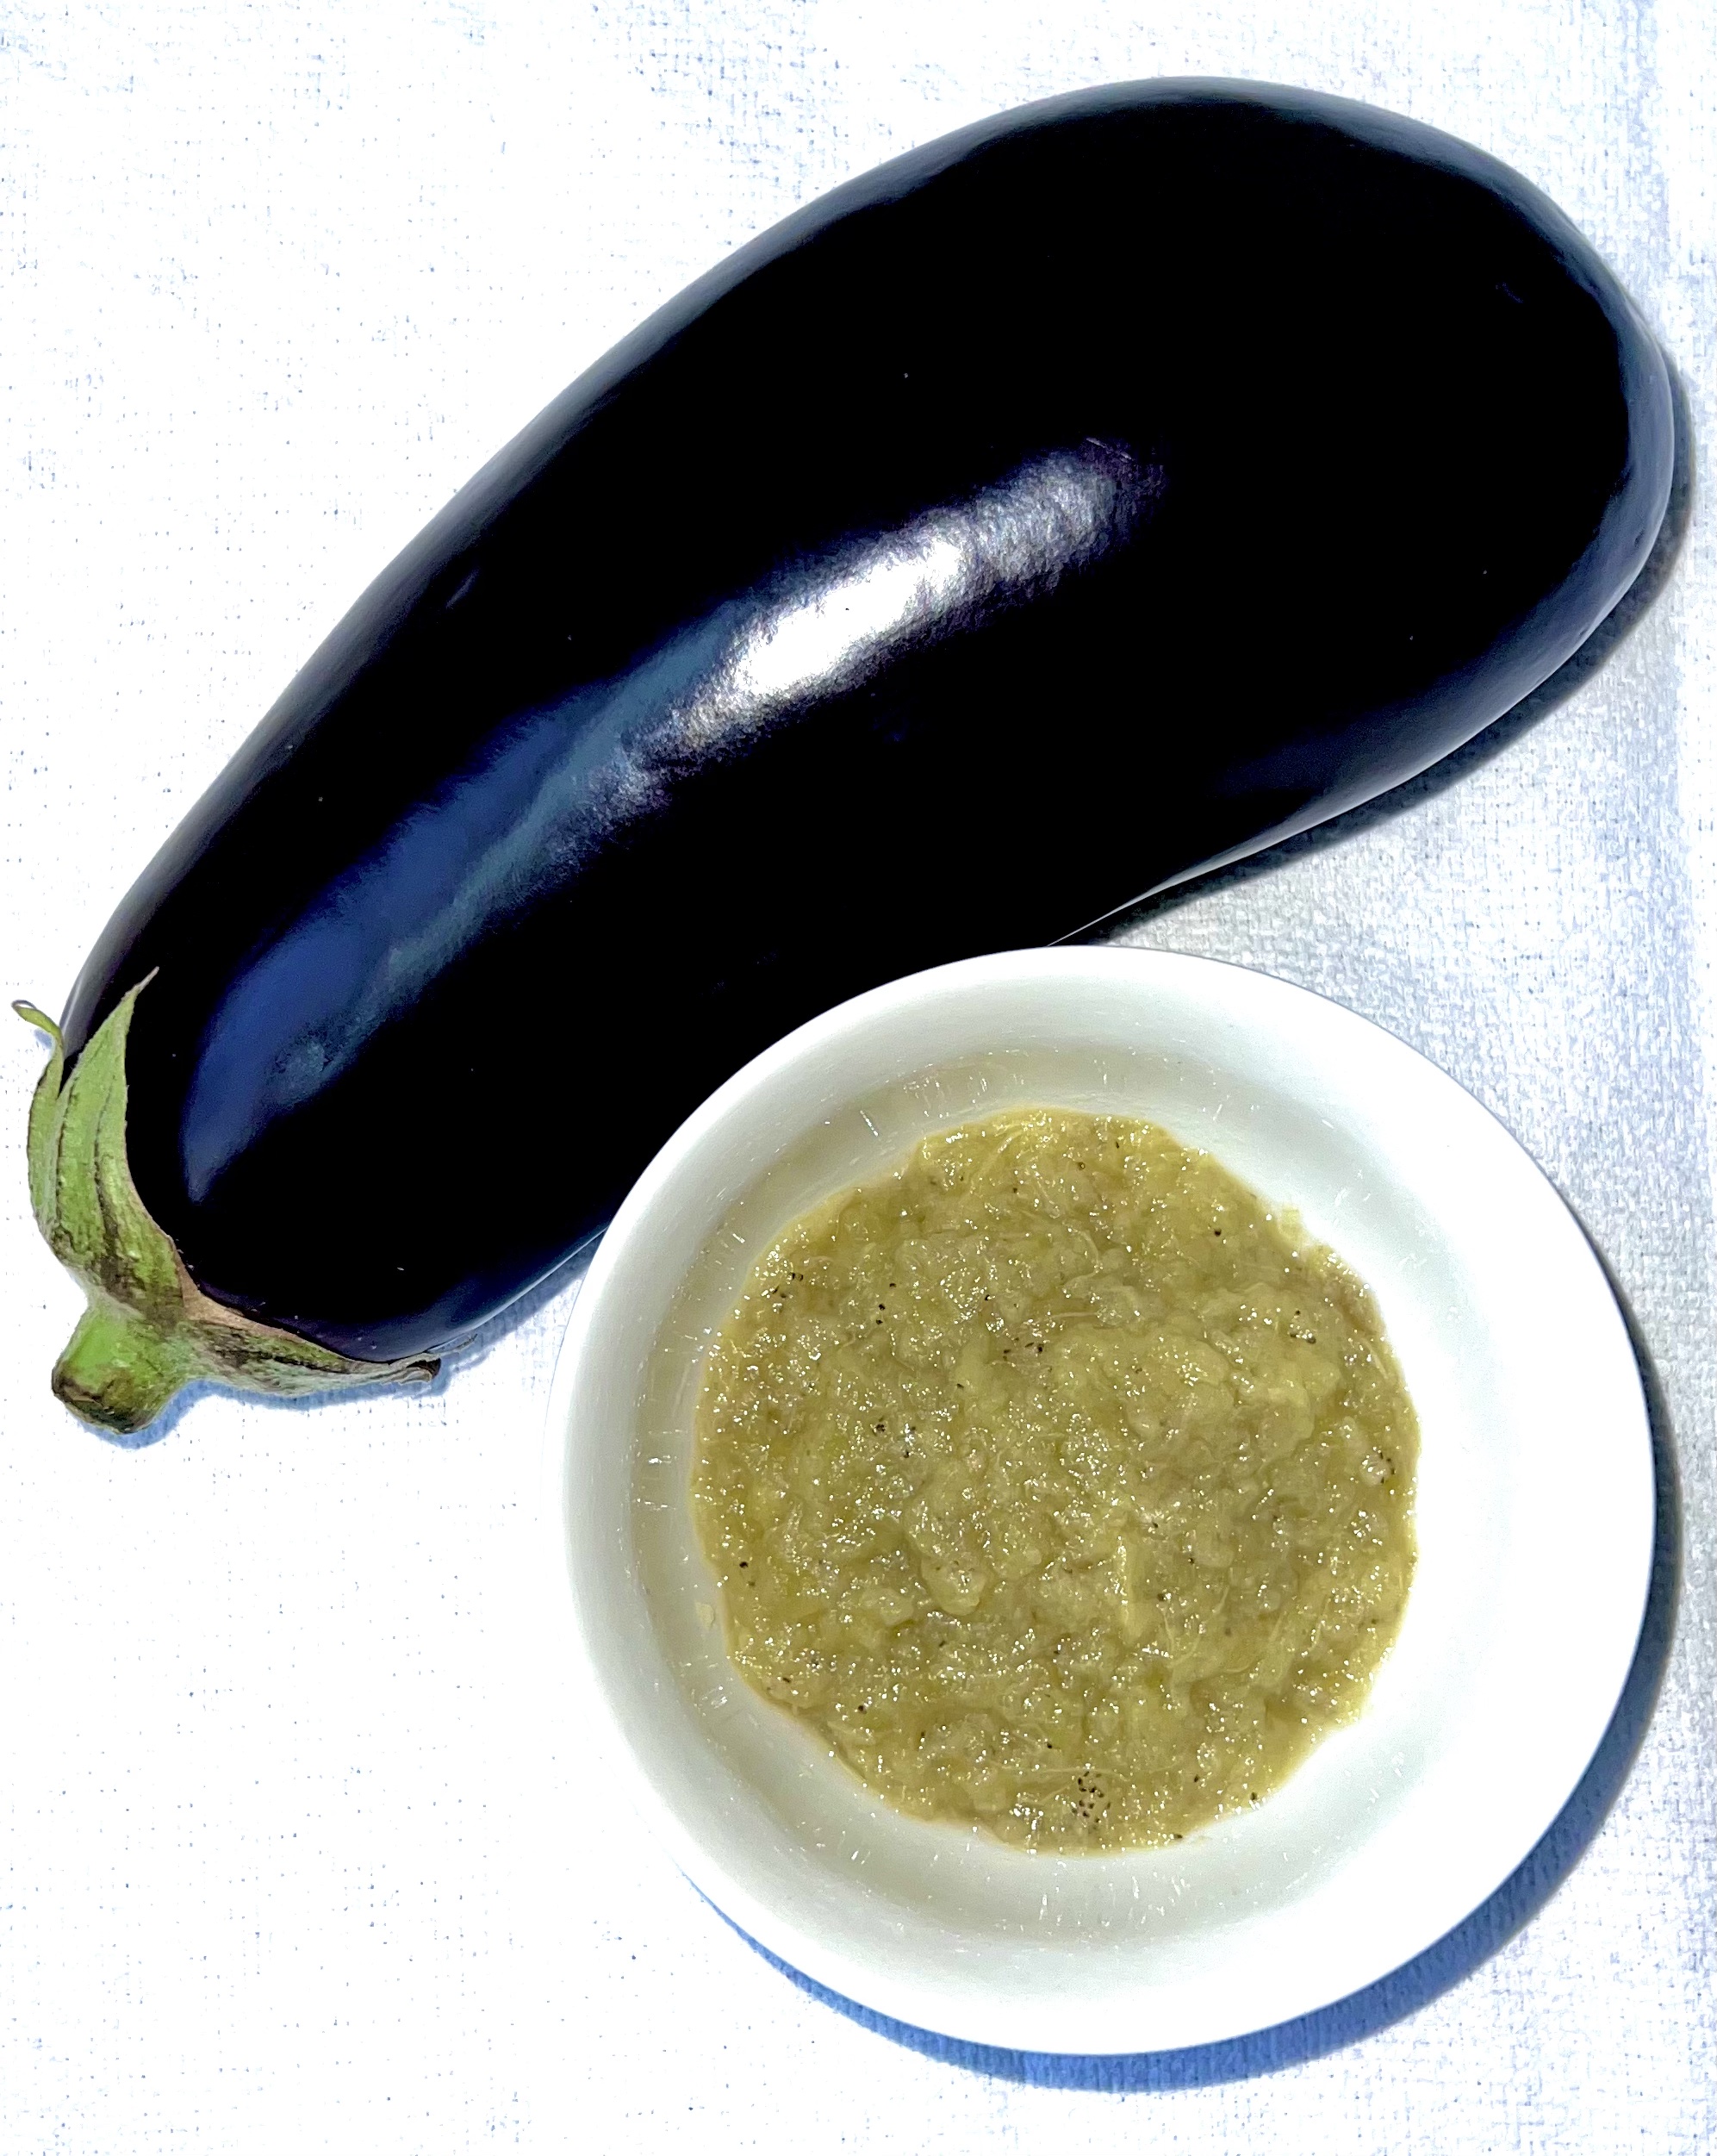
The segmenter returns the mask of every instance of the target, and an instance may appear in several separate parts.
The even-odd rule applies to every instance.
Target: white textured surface
[[[1637,1763],[1589,1849],[1523,1929],[1486,1956],[1484,1925],[1437,1971],[1338,2022],[1243,2052],[1135,2068],[1117,2088],[1041,2085],[915,2053],[807,1998],[735,1937],[584,1775],[538,1599],[539,1429],[560,1312],[544,1307],[432,1398],[295,1412],[206,1398],[151,1450],[105,1448],[54,1408],[42,1380],[76,1300],[34,1237],[23,1194],[22,1114],[40,1051],[22,1026],[3,1050],[0,1337],[0,2150],[75,2152],[859,2147],[931,2155],[1089,2144],[1292,2156],[1701,2150],[1717,2140],[1712,1993],[1714,1239],[1709,1136],[1717,913],[1717,547],[1701,498],[1672,577],[1602,668],[1453,776],[1130,924],[1135,938],[1240,959],[1329,991],[1418,1044],[1497,1110],[1570,1197],[1616,1272],[1658,1371],[1680,1483],[1683,1569],[1672,1654]],[[1713,440],[1717,145],[1705,108],[1712,21],[1704,0],[1356,0],[828,4],[797,0],[240,6],[10,3],[0,14],[0,663],[6,989],[57,1004],[121,889],[358,589],[488,452],[621,331],[733,244],[850,171],[1003,104],[1112,76],[1197,72],[1292,79],[1393,105],[1482,143],[1547,187],[1622,273],[1681,370],[1698,439]],[[1499,1936],[1557,1872],[1550,1860],[1487,1920]]]

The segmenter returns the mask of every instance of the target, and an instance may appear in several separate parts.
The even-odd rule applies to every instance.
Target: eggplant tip
[[[194,1281],[171,1238],[149,1212],[133,1181],[126,1148],[126,1044],[133,1009],[147,978],[128,993],[91,1037],[67,1080],[61,1031],[31,1005],[20,1012],[47,1031],[53,1048],[32,1103],[28,1147],[33,1206],[44,1239],[85,1291],[89,1305],[52,1374],[53,1392],[81,1421],[111,1436],[130,1436],[148,1426],[185,1385],[204,1376],[243,1391],[286,1398],[341,1389],[355,1385],[432,1379],[439,1362],[421,1355],[385,1363],[353,1359],[282,1328],[257,1322],[211,1298]]]
[[[143,1430],[159,1416],[182,1386],[203,1373],[190,1343],[151,1324],[148,1318],[112,1305],[92,1303],[78,1324],[53,1373],[52,1388],[56,1397],[80,1420],[105,1434],[129,1435]]]

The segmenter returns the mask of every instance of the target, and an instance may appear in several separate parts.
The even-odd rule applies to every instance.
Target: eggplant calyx
[[[184,1386],[201,1378],[280,1398],[366,1383],[431,1378],[439,1362],[420,1357],[382,1364],[341,1355],[290,1331],[254,1321],[208,1296],[191,1279],[173,1241],[148,1212],[133,1181],[126,1150],[126,1044],[134,1004],[152,975],[130,989],[87,1043],[67,1081],[61,1029],[36,1007],[20,1001],[14,1009],[49,1037],[53,1050],[31,1102],[28,1147],[30,1193],[37,1223],[48,1245],[84,1289],[90,1304],[53,1373],[54,1394],[79,1418],[105,1433],[130,1434],[147,1427]]]

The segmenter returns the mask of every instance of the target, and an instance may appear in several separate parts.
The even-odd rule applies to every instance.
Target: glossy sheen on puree
[[[1217,1165],[1146,1122],[1048,1108],[1014,1112],[931,1137],[893,1171],[796,1221],[759,1262],[709,1354],[699,1404],[693,1499],[700,1540],[719,1580],[729,1654],[752,1686],[808,1723],[874,1791],[913,1815],[981,1826],[1008,1841],[1055,1852],[1160,1845],[1265,1798],[1327,1729],[1355,1714],[1397,1627],[1414,1567],[1415,1415],[1369,1293],[1337,1258]]]

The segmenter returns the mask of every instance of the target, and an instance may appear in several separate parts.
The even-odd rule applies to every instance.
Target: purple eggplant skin
[[[1057,97],[970,127],[839,188],[733,254],[599,362],[466,486],[335,629],[123,901],[78,977],[63,1024],[71,1059],[140,981],[125,1055],[130,1173],[197,1288],[231,1311],[366,1362],[421,1355],[469,1334],[588,1242],[675,1124],[754,1052],[822,1008],[883,980],[958,956],[1056,939],[1143,895],[1278,840],[1409,778],[1503,714],[1579,647],[1645,564],[1668,502],[1674,443],[1670,385],[1659,349],[1594,250],[1549,200],[1491,157],[1400,116],[1297,90],[1154,80]]]

